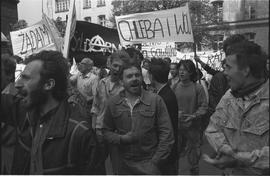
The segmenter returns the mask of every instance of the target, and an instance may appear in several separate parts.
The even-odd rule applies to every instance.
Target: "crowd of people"
[[[83,58],[78,65],[79,73],[72,75],[70,71],[70,65],[59,51],[42,51],[27,57],[24,61],[25,67],[15,82],[16,63],[21,59],[10,54],[1,54],[1,162],[1,174],[67,174],[104,175],[108,174],[121,175],[179,175],[180,158],[186,157],[192,175],[200,175],[199,161],[202,160],[222,170],[223,174],[242,175],[269,175],[269,65],[269,57],[262,51],[260,46],[245,39],[242,35],[237,34],[229,37],[224,41],[223,50],[226,56],[222,63],[222,71],[214,70],[197,57],[195,59],[205,71],[213,76],[210,83],[203,79],[202,73],[191,60],[182,60],[177,63],[171,63],[170,58],[157,58],[145,59],[138,49],[132,48],[117,50],[109,56],[106,68],[100,68],[98,73],[93,71],[94,63],[91,58]],[[210,156],[203,154],[201,148],[205,138],[215,152]],[[112,170],[112,174],[108,172],[108,162]]]

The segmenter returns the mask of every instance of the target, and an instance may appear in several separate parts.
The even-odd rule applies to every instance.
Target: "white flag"
[[[76,24],[76,15],[75,0],[71,0],[70,3],[70,7],[69,11],[67,24],[65,34],[64,43],[63,56],[66,58],[68,58],[69,47],[71,38],[72,38],[75,32]]]
[[[57,28],[52,20],[48,18],[46,14],[43,13],[42,18],[44,22],[48,28],[54,42],[57,48],[57,50],[61,52],[62,50],[63,42],[64,42],[62,37],[61,36],[61,35]]]

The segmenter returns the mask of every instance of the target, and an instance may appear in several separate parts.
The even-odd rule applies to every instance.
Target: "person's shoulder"
[[[144,98],[147,102],[151,103],[153,101],[161,101],[162,100],[163,102],[163,98],[159,95],[150,91],[144,91],[143,94],[144,92],[144,97],[146,98]]]
[[[123,98],[122,94],[124,93],[122,92],[118,93],[120,94],[113,95],[107,99],[108,105],[120,104],[122,102]]]
[[[159,94],[161,97],[161,95],[170,96],[175,96],[175,94],[172,89],[169,85],[168,83],[167,85],[163,87]]]
[[[199,83],[196,82],[194,83],[197,91],[199,91],[204,90],[203,85],[202,85]]]
[[[228,89],[225,93],[221,98],[219,104],[219,106],[223,106],[227,104],[232,104],[236,98],[232,95],[231,90],[232,89]]]
[[[264,84],[263,84],[261,89],[259,93],[259,96],[263,97],[267,99],[269,99],[269,80],[268,78]]]
[[[68,102],[68,108],[70,113],[69,116],[68,121],[71,126],[71,128],[75,128],[77,126],[81,128],[83,129],[81,130],[87,130],[91,128],[90,121],[89,122],[90,118],[91,117],[87,116],[86,112],[82,112],[80,105],[76,103],[72,102]]]

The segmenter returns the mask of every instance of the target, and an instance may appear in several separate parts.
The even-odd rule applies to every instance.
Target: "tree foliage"
[[[203,47],[211,47],[212,43],[213,43],[214,37],[210,32],[206,25],[211,24],[217,24],[217,12],[215,8],[206,0],[202,1],[203,0],[148,0],[150,1],[144,0],[116,0],[112,2],[113,8],[113,17],[110,19],[116,28],[115,20],[115,16],[125,15],[129,14],[146,12],[169,9],[179,7],[184,5],[188,2],[190,12],[191,20],[193,28],[193,34],[195,43],[199,51]],[[178,47],[180,50],[184,48],[189,48],[188,49],[192,50],[194,44],[190,43],[178,43]]]

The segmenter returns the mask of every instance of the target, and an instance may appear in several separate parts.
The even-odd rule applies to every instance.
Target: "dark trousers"
[[[200,128],[190,127],[191,128],[183,129],[179,129],[178,139],[179,141],[180,146],[179,148],[180,156],[187,156],[188,162],[191,168],[190,170],[191,174],[199,174],[199,162],[201,154],[201,132]]]

